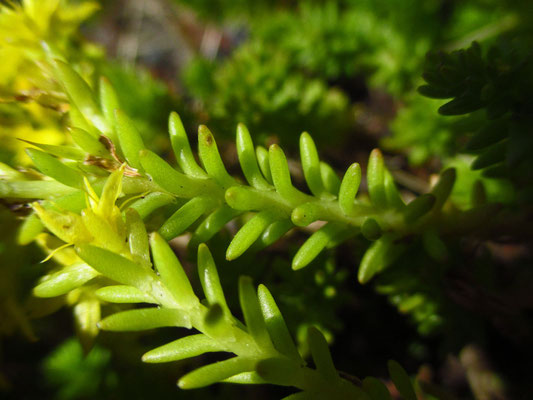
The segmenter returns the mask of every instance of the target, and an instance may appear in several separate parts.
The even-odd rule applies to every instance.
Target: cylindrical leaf
[[[67,166],[57,159],[48,154],[36,149],[26,149],[27,153],[39,170],[44,174],[51,177],[57,181],[65,185],[79,189],[84,187],[82,175],[77,171]]]
[[[98,289],[95,293],[99,299],[107,302],[114,303],[148,303],[157,304],[156,300],[146,293],[141,291],[135,287],[123,285],[116,285],[112,286],[108,286]]]
[[[211,177],[221,186],[226,189],[237,184],[234,178],[230,176],[226,170],[221,158],[214,138],[212,134],[206,126],[200,125],[198,133],[199,151],[199,155],[205,169],[210,177]]]
[[[122,256],[101,248],[90,245],[81,245],[76,249],[79,256],[92,267],[104,275],[120,283],[137,287],[142,291],[150,291],[152,288],[152,284],[157,278],[154,273],[146,269]]]
[[[87,84],[78,73],[73,70],[71,66],[59,60],[54,61],[56,75],[59,81],[64,85],[65,89],[72,101],[87,120],[89,120],[96,128],[105,133],[109,133],[110,129],[102,115],[97,105],[92,91]]]
[[[39,199],[54,199],[58,197],[64,196],[80,191],[56,181],[42,181],[0,181],[0,197],[4,198]]]
[[[137,211],[134,209],[130,208],[125,212],[126,220],[126,227],[128,239],[128,243],[131,254],[135,256],[147,267],[151,267],[148,238],[145,225]]]
[[[369,196],[373,204],[377,207],[384,208],[387,204],[387,200],[385,190],[385,167],[383,157],[381,153],[378,149],[375,149],[371,152],[367,169],[367,180]]]
[[[176,201],[175,197],[169,194],[161,192],[152,192],[138,200],[132,203],[129,207],[136,210],[141,217],[143,219],[150,215],[151,213],[159,208],[172,203]]]
[[[256,146],[256,155],[259,167],[264,177],[269,184],[273,182],[271,173],[270,169],[269,154],[268,150],[261,146]]]
[[[223,382],[228,383],[242,384],[246,385],[255,384],[264,384],[268,382],[261,378],[254,370],[250,372],[243,372],[223,380]]]
[[[260,349],[267,350],[272,348],[272,344],[261,310],[256,292],[253,287],[251,278],[242,275],[239,280],[239,299],[247,329],[251,336],[252,336]]]
[[[440,262],[445,261],[448,256],[448,251],[446,246],[436,233],[430,230],[428,230],[422,234],[422,241],[424,248],[429,255],[434,259]]]
[[[142,361],[149,363],[159,363],[176,361],[198,356],[207,352],[211,352],[224,351],[224,349],[214,340],[203,334],[197,334],[185,337],[154,349],[146,353],[142,357]]]
[[[89,133],[95,138],[98,139],[102,133],[91,123],[90,123],[76,106],[74,103],[70,102],[69,114],[71,126],[80,128]],[[109,132],[106,132],[106,135],[109,135]]]
[[[4,163],[0,162],[0,176],[2,179],[11,180],[18,180],[22,181],[27,179],[27,178],[24,173],[20,172],[17,170]]]
[[[190,319],[187,314],[179,310],[166,308],[157,308],[144,308],[125,311],[114,314],[105,318],[98,324],[101,329],[111,331],[138,331],[152,329],[162,327],[178,327],[191,328],[191,324]]]
[[[405,205],[397,188],[394,182],[394,180],[390,172],[389,172],[385,166],[384,173],[384,183],[385,193],[387,201],[387,206],[399,209],[403,209]]]
[[[236,144],[239,160],[242,170],[249,184],[256,188],[265,190],[270,188],[271,186],[264,178],[259,169],[252,140],[248,130],[244,124],[239,124],[237,127]]]
[[[121,149],[129,164],[131,166],[142,171],[142,167],[139,156],[139,152],[145,148],[143,141],[139,132],[129,117],[125,113],[120,110],[115,110],[116,129],[118,136]]]
[[[150,238],[150,243],[155,266],[160,275],[161,279],[170,292],[179,307],[186,309],[197,306],[199,301],[194,292],[187,276],[175,254],[166,241],[158,233],[153,233]]]
[[[324,191],[324,186],[322,180],[320,169],[320,162],[315,144],[310,135],[306,131],[300,135],[300,155],[304,174],[308,187],[315,196],[320,196]]]
[[[363,284],[367,282],[377,273],[382,271],[386,268],[399,257],[405,248],[404,245],[394,243],[396,236],[393,234],[386,234],[371,245],[365,253],[361,261],[358,273],[358,281]]]
[[[69,160],[83,161],[85,157],[85,153],[80,149],[76,147],[68,146],[64,145],[60,146],[45,144],[29,141],[30,140],[18,139],[24,142],[36,147],[41,150],[50,155]]]
[[[24,219],[24,221],[19,228],[17,234],[17,244],[22,245],[26,245],[32,242],[38,234],[42,232],[44,228],[44,225],[37,215],[34,212]]]
[[[53,297],[62,295],[82,285],[93,278],[98,275],[98,272],[84,263],[78,263],[65,268],[49,276],[34,288],[33,293],[38,297]]]
[[[243,372],[247,372],[253,370],[256,361],[254,359],[239,357],[235,357],[230,359],[222,361],[199,368],[183,376],[178,382],[178,386],[182,389],[193,389],[207,386]]]
[[[328,346],[327,342],[323,334],[315,327],[310,327],[308,330],[308,340],[310,349],[316,368],[321,375],[333,385],[339,378],[339,377],[334,365]]]
[[[169,119],[169,131],[172,148],[175,154],[177,162],[185,174],[200,178],[204,178],[208,175],[200,167],[194,158],[186,132],[180,117],[176,112],[171,112]]]
[[[226,205],[222,205],[203,220],[197,227],[191,240],[189,245],[195,247],[200,243],[206,242],[214,236],[218,232],[229,222],[241,214],[241,211],[232,209],[232,208]]]
[[[496,143],[509,136],[509,121],[506,117],[502,119],[497,121],[491,121],[473,135],[469,141],[466,146],[466,151],[477,151],[483,149]]]
[[[502,141],[484,149],[482,153],[475,159],[471,166],[471,170],[477,170],[489,167],[502,162],[505,161],[508,151],[509,141]]]
[[[261,309],[266,326],[275,348],[281,353],[290,358],[303,364],[303,361],[292,339],[287,326],[281,313],[275,301],[267,287],[263,285],[259,285],[258,292],[258,297]]]
[[[159,232],[166,240],[170,240],[181,234],[201,216],[209,210],[212,209],[215,204],[211,198],[203,197],[195,197],[189,201],[178,210],[163,224],[159,230]]]
[[[277,219],[279,218],[277,214],[269,211],[262,211],[257,214],[244,225],[237,233],[229,245],[226,252],[226,260],[234,260],[245,252],[257,239],[265,229]]]
[[[318,255],[328,244],[332,240],[342,231],[345,229],[345,225],[330,222],[312,234],[300,248],[294,257],[292,263],[292,269],[297,270],[306,266],[318,256]]]
[[[323,183],[326,191],[335,196],[337,196],[340,189],[341,182],[337,174],[330,165],[322,161],[320,163],[320,170]]]
[[[406,207],[404,211],[404,216],[406,224],[412,224],[432,210],[436,202],[436,198],[432,193],[428,193],[418,197],[409,203]]]
[[[270,169],[274,185],[277,191],[281,197],[290,203],[300,202],[307,197],[301,192],[292,186],[289,169],[286,158],[282,150],[278,145],[275,144],[269,147],[269,155]]]
[[[255,369],[259,376],[267,381],[267,382],[278,385],[286,386],[305,387],[304,378],[301,367],[298,363],[286,358],[270,358],[261,360],[256,364]]]
[[[115,110],[119,109],[120,107],[117,95],[109,80],[105,77],[101,77],[99,83],[99,97],[101,106],[103,113],[106,118],[108,122],[113,123],[115,116]]]
[[[198,249],[198,271],[202,287],[207,300],[210,305],[218,304],[229,318],[231,313],[227,305],[223,290],[221,286],[216,266],[212,256],[208,248],[205,244],[201,244]]]
[[[340,189],[338,197],[339,205],[341,209],[345,215],[350,215],[353,208],[355,197],[358,191],[361,180],[361,169],[359,163],[353,163],[347,170],[342,180]]]
[[[225,195],[225,199],[228,205],[236,210],[249,211],[260,211],[268,209],[282,211],[283,207],[279,202],[279,197],[272,191],[262,191],[258,189],[242,186],[233,186],[226,190]]]
[[[144,150],[139,153],[141,164],[144,169],[153,180],[165,190],[180,197],[187,198],[192,198],[210,191],[215,193],[212,186],[207,179],[196,179],[185,175],[177,171],[152,151]]]
[[[100,78],[99,92],[99,96],[101,108],[104,116],[111,128],[107,134],[113,143],[118,144],[118,138],[116,133],[113,128],[115,123],[115,110],[119,109],[120,107],[117,95],[109,80],[104,77]]]
[[[269,246],[274,243],[289,231],[294,225],[291,220],[284,219],[282,220],[276,221],[270,225],[266,228],[261,236],[260,240],[263,246],[265,247]]]

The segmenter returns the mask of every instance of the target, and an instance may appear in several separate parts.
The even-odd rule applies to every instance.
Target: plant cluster
[[[234,353],[236,357],[200,368],[180,379],[179,386],[185,388],[201,387],[223,380],[240,383],[270,383],[300,387],[305,398],[327,396],[338,398],[387,398],[385,387],[375,379],[368,379],[361,388],[340,377],[333,366],[325,339],[317,329],[309,330],[308,343],[317,371],[307,368],[292,341],[278,309],[266,287],[260,286],[257,295],[248,277],[240,278],[239,295],[245,326],[229,312],[211,255],[205,245],[199,245],[198,266],[206,301],[202,302],[194,293],[187,277],[167,241],[181,233],[203,214],[208,214],[209,222],[203,221],[196,230],[197,240],[205,241],[242,210],[230,208],[223,200],[254,193],[240,192],[235,179],[228,175],[222,164],[212,135],[204,128],[200,129],[200,154],[205,170],[195,162],[177,113],[171,116],[171,140],[182,171],[175,170],[154,154],[143,148],[141,137],[129,118],[118,109],[117,99],[107,81],[101,81],[100,107],[92,101],[93,94],[80,76],[63,61],[55,60],[56,73],[89,132],[74,126],[70,132],[77,147],[34,144],[45,151],[28,148],[28,154],[39,171],[53,180],[8,178],[2,185],[2,197],[13,199],[39,198],[47,201],[32,203],[37,218],[29,216],[20,234],[20,240],[25,243],[45,228],[52,234],[41,234],[41,240],[48,246],[57,246],[50,252],[64,267],[44,278],[34,291],[37,296],[46,297],[65,295],[73,305],[82,344],[89,348],[98,328],[110,330],[136,330],[170,326],[194,328],[202,333],[184,338],[147,353],[143,358],[149,362],[173,361],[209,352],[224,351]],[[292,187],[283,153],[274,145],[267,156],[272,165],[268,166],[273,186],[259,170],[249,135],[241,125],[239,143],[241,160],[245,174],[264,202],[275,202],[243,226],[228,248],[227,259],[237,257],[270,226],[263,240],[268,244],[290,229],[287,212],[279,214],[283,203],[305,195]],[[181,197],[188,200],[148,239],[143,219],[163,205],[177,203]],[[124,311],[101,320],[100,303],[147,303],[159,306]],[[414,399],[414,392],[404,371],[394,362],[388,366],[399,390]],[[348,176],[350,188],[345,206],[352,207],[361,172],[356,164]],[[316,150],[308,136],[303,136],[304,163],[316,157]],[[293,265],[297,268],[306,265],[314,255],[304,249]],[[343,230],[322,230],[324,246]],[[99,128],[117,140],[117,146],[104,137],[91,134]],[[315,182],[327,198],[320,175],[314,175]],[[123,213],[115,204],[123,192],[127,196],[122,202]],[[73,166],[67,165],[54,156],[75,162]],[[128,161],[118,166],[119,153]],[[367,279],[376,271],[372,269],[360,278]],[[309,167],[316,169],[319,165],[316,159]],[[111,118],[115,123],[113,127],[107,125]]]
[[[531,160],[528,156],[532,147],[531,134],[531,103],[527,97],[533,83],[531,71],[531,53],[524,43],[516,41],[505,41],[490,47],[485,57],[480,46],[476,41],[467,49],[449,53],[429,54],[423,78],[429,83],[418,88],[421,94],[433,98],[452,99],[438,109],[441,115],[462,115],[484,110],[484,117],[466,144],[465,150],[476,155],[472,165],[473,170],[483,170],[484,176],[510,178],[523,184],[531,180]]]
[[[479,31],[488,35],[526,25],[527,21],[517,22],[515,6],[498,7],[495,3],[430,1],[422,3],[414,1],[391,1],[307,1],[250,14],[244,28],[248,36],[231,54],[220,61],[197,58],[185,69],[184,78],[187,89],[196,100],[200,100],[211,125],[220,126],[221,133],[227,137],[237,123],[244,122],[263,143],[266,137],[273,136],[292,149],[299,133],[312,127],[314,136],[321,145],[333,130],[344,138],[357,122],[354,117],[369,92],[384,90],[396,100],[400,109],[406,103],[401,122],[391,126],[393,136],[382,143],[398,150],[412,147],[415,152],[411,159],[413,163],[425,162],[432,155],[449,156],[457,146],[451,128],[435,116],[436,106],[413,95],[413,90],[418,85],[425,53]],[[418,128],[420,113],[427,122],[426,128],[436,128],[442,132],[439,146],[429,139],[431,129]],[[200,7],[200,16],[210,11]],[[243,14],[246,7],[238,7]]]

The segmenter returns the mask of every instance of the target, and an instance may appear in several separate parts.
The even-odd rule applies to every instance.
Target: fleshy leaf
[[[207,300],[210,305],[218,304],[222,309],[225,315],[230,317],[231,313],[228,307],[220,281],[215,263],[211,254],[208,248],[205,244],[201,244],[198,249],[198,271],[202,287]]]
[[[153,233],[150,238],[150,243],[155,266],[160,275],[161,279],[170,292],[176,303],[180,308],[187,309],[197,306],[199,301],[194,292],[187,276],[175,254],[166,241],[158,233]]]
[[[261,211],[249,220],[237,233],[232,240],[226,251],[226,260],[234,260],[245,252],[259,237],[264,230],[278,218],[276,214],[269,211]]]
[[[38,169],[44,174],[51,177],[57,181],[63,184],[74,188],[81,189],[84,187],[83,178],[79,172],[67,166],[57,159],[48,154],[36,149],[29,149],[25,150]]]
[[[361,171],[361,166],[357,163],[353,163],[347,170],[342,180],[339,192],[339,205],[344,214],[349,215],[351,214],[354,204],[355,197],[358,191],[362,176]]]
[[[317,371],[329,381],[333,384],[339,377],[337,372],[334,366],[330,351],[329,350],[327,342],[323,334],[315,327],[310,327],[308,330],[308,340],[310,349]]]
[[[257,294],[252,285],[252,281],[250,277],[241,276],[239,280],[239,300],[243,312],[245,323],[249,332],[261,349],[271,349],[272,345],[265,321],[263,317],[258,299]]]
[[[188,175],[200,178],[206,178],[207,174],[203,171],[197,163],[192,153],[189,141],[180,117],[176,112],[171,112],[169,119],[169,131],[171,143],[177,161],[182,170]]]
[[[95,293],[99,299],[107,302],[116,303],[142,303],[157,304],[157,301],[150,296],[144,292],[132,286],[120,285],[115,285],[111,286],[108,286],[98,289]]]
[[[272,186],[268,183],[260,172],[252,140],[248,130],[245,125],[241,124],[237,125],[236,145],[240,164],[243,172],[249,184],[254,187],[263,190],[270,189]]]
[[[201,367],[183,376],[178,382],[178,386],[183,389],[193,389],[207,386],[221,381],[237,374],[250,371],[254,369],[255,360],[241,357],[235,357],[230,359]]]
[[[258,289],[258,298],[268,332],[276,349],[281,353],[290,358],[299,361],[303,364],[302,358],[297,350],[293,340],[290,335],[288,328],[280,311],[274,299],[266,286],[260,285]]]
[[[151,289],[152,283],[158,278],[155,274],[130,260],[122,256],[102,248],[90,245],[81,245],[76,249],[79,256],[92,267],[104,275],[120,283],[133,286],[143,291],[147,291]]]
[[[34,288],[33,293],[38,297],[53,297],[62,295],[82,285],[93,278],[98,275],[98,272],[84,263],[79,263],[67,267],[49,276]]]
[[[132,310],[123,311],[104,318],[99,324],[100,329],[111,331],[139,331],[162,327],[180,327],[191,328],[191,321],[187,314],[179,310],[166,308],[144,308]]]
[[[224,351],[220,344],[202,333],[181,338],[172,342],[154,349],[146,353],[142,357],[142,361],[149,363],[159,363],[176,361],[198,356],[207,352],[211,352]]]
[[[320,170],[320,162],[315,144],[310,135],[306,131],[300,135],[300,155],[305,178],[311,192],[316,196],[320,196],[324,191],[324,187]]]

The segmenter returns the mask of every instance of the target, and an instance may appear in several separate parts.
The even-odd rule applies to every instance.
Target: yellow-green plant
[[[301,149],[304,174],[313,194],[305,194],[292,186],[285,156],[278,146],[254,149],[246,127],[239,125],[237,140],[239,159],[249,186],[229,175],[224,167],[212,135],[204,126],[199,129],[199,152],[203,169],[195,160],[177,113],[170,116],[171,141],[181,170],[174,169],[156,154],[145,149],[141,138],[133,123],[119,108],[117,97],[107,81],[101,80],[98,98],[85,82],[67,63],[52,59],[56,77],[69,97],[73,126],[69,131],[76,146],[58,146],[35,143],[27,152],[38,171],[19,172],[4,165],[0,195],[12,202],[32,201],[34,212],[25,221],[18,237],[22,244],[37,239],[61,265],[43,278],[33,292],[40,297],[65,296],[65,301],[73,306],[79,334],[87,350],[99,329],[138,330],[170,325],[194,328],[202,332],[148,353],[145,360],[158,361],[184,358],[208,351],[234,352],[235,358],[204,367],[183,377],[179,386],[193,388],[224,380],[244,383],[265,382],[299,387],[304,398],[388,398],[381,383],[372,379],[358,385],[341,378],[334,368],[323,335],[316,329],[309,330],[308,339],[316,370],[306,367],[295,348],[274,302],[266,288],[261,286],[257,295],[248,278],[240,278],[240,300],[245,318],[244,326],[234,318],[225,303],[213,262],[205,245],[199,245],[199,271],[207,301],[200,302],[167,243],[204,216],[194,232],[194,243],[205,242],[231,220],[246,211],[257,211],[256,215],[241,228],[228,248],[227,259],[236,258],[261,236],[263,245],[271,244],[292,227],[321,219],[329,223],[312,235],[295,256],[294,269],[305,267],[326,245],[333,246],[360,232],[376,242],[367,250],[358,278],[365,283],[403,249],[404,244],[394,242],[403,235],[417,233],[416,222],[432,211],[438,216],[453,182],[453,171],[448,172],[432,192],[405,206],[378,151],[372,152],[369,168],[370,200],[354,200],[362,177],[358,163],[351,166],[341,182],[330,166],[319,161],[313,141],[307,133],[301,136]],[[174,212],[151,237],[151,257],[144,220],[163,205],[169,205]],[[101,320],[101,305],[110,302],[155,304],[159,306],[125,311]],[[399,384],[412,399],[412,387],[404,382]]]
[[[295,188],[292,184],[286,158],[280,146],[272,145],[269,150],[259,147],[255,149],[246,128],[240,124],[237,130],[237,153],[247,184],[228,174],[220,157],[213,135],[204,125],[199,128],[199,155],[204,168],[198,165],[192,153],[185,131],[177,114],[171,114],[169,122],[170,137],[179,168],[175,169],[157,155],[145,148],[141,137],[128,116],[118,109],[117,98],[109,84],[102,80],[100,90],[100,105],[87,85],[66,63],[55,60],[57,74],[72,102],[74,128],[71,135],[80,148],[44,146],[27,151],[39,171],[57,181],[30,180],[26,181],[10,180],[3,182],[2,196],[12,198],[47,198],[57,196],[58,190],[78,200],[78,205],[83,198],[83,175],[87,174],[95,185],[101,185],[105,176],[126,160],[127,179],[124,184],[125,192],[143,197],[130,204],[144,217],[164,205],[175,203],[180,206],[159,228],[160,235],[169,240],[183,233],[196,221],[201,221],[194,231],[193,242],[205,242],[236,216],[249,211],[257,213],[236,233],[225,255],[230,260],[237,258],[259,238],[265,246],[273,243],[294,226],[306,226],[317,220],[328,222],[305,242],[293,259],[293,269],[305,267],[327,246],[334,246],[359,233],[373,242],[363,258],[358,274],[360,282],[366,282],[375,274],[388,266],[406,248],[401,238],[430,234],[439,243],[438,236],[468,232],[477,227],[495,206],[481,201],[465,211],[444,207],[455,180],[454,169],[446,170],[431,191],[406,204],[401,197],[378,149],[370,154],[367,173],[368,196],[356,197],[361,179],[361,169],[357,163],[350,166],[341,181],[329,165],[319,160],[315,145],[307,132],[301,135],[300,150],[304,175],[311,192],[307,194]],[[71,160],[71,166],[59,161],[56,156]]]
[[[23,151],[25,146],[19,139],[57,144],[62,144],[65,140],[61,125],[61,115],[56,112],[67,107],[66,98],[59,85],[51,78],[51,67],[47,59],[46,51],[53,51],[56,56],[68,57],[84,76],[89,76],[94,72],[93,57],[101,57],[101,50],[80,38],[78,30],[80,24],[91,16],[99,7],[97,2],[87,0],[80,2],[68,0],[25,0],[21,2],[8,2],[0,5],[0,55],[4,61],[0,67],[0,110],[2,114],[2,125],[0,129],[0,137],[5,144],[3,148],[2,161],[10,160],[13,156],[18,164],[29,161]],[[45,40],[48,46],[42,45]]]
[[[315,327],[309,330],[308,343],[316,369],[308,367],[297,350],[275,301],[266,287],[261,284],[256,292],[249,277],[241,277],[239,284],[239,297],[244,319],[244,324],[234,317],[228,307],[213,259],[206,245],[202,244],[198,249],[198,271],[205,297],[202,301],[196,296],[186,274],[171,248],[163,237],[156,232],[148,236],[139,213],[133,208],[129,208],[122,214],[115,203],[122,190],[123,166],[107,178],[100,199],[87,183],[87,200],[90,205],[79,214],[44,209],[38,202],[33,206],[45,226],[60,239],[75,246],[76,255],[70,254],[72,264],[45,278],[34,290],[36,295],[45,297],[61,295],[68,292],[69,296],[82,296],[87,298],[75,306],[75,312],[81,329],[85,329],[88,336],[96,328],[113,331],[134,331],[164,327],[183,327],[201,332],[181,338],[150,351],[143,356],[143,361],[151,363],[169,362],[193,357],[208,352],[226,352],[235,354],[232,358],[201,367],[181,377],[177,384],[184,389],[198,388],[218,382],[248,384],[267,383],[295,387],[303,391],[288,398],[322,398],[326,396],[342,399],[390,399],[386,387],[376,378],[368,378],[358,385],[342,377],[334,367],[324,336]],[[416,398],[408,376],[396,362],[390,362],[389,367],[391,376],[397,387],[408,398]],[[141,303],[149,306],[120,312],[100,320],[99,306],[97,300],[106,303]]]

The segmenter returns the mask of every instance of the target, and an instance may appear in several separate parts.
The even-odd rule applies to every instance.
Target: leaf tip
[[[200,125],[198,129],[198,137],[200,142],[202,142],[208,146],[210,146],[214,144],[214,138],[211,132],[208,127],[204,125]]]

